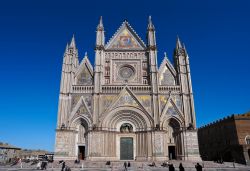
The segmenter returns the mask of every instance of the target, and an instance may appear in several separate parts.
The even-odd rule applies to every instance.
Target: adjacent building
[[[198,136],[200,153],[203,160],[219,160],[235,162],[246,164],[250,165],[250,111],[249,113],[238,115],[232,115],[202,127],[198,129]]]
[[[19,152],[21,151],[21,148],[16,147],[9,144],[0,142],[0,163],[3,163],[11,161],[11,159],[15,158],[19,156]]]
[[[173,55],[174,64],[171,63],[165,53],[164,58],[159,67],[157,61],[158,57],[155,30],[151,17],[149,17],[147,31],[147,43],[144,42],[127,21],[124,21],[108,42],[105,41],[105,32],[102,19],[101,17],[96,30],[95,61],[93,68],[86,53],[85,56],[81,62],[79,62],[78,51],[74,37],[69,45],[67,45],[64,53],[61,78],[55,148],[55,159],[63,159],[110,160],[165,160],[170,159],[193,160],[200,160],[199,153],[196,126],[196,120],[190,70],[189,57],[186,49],[178,37]]]

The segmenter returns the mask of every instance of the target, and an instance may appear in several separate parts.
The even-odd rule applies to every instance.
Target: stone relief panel
[[[163,134],[155,134],[155,138],[154,136],[155,140],[154,147],[154,152],[155,154],[153,155],[158,156],[164,155],[163,154]]]
[[[95,157],[102,156],[103,149],[104,139],[104,134],[102,133],[95,133],[90,135],[90,139],[92,140],[91,147],[92,145],[90,156]]]
[[[151,96],[147,95],[138,95],[137,97],[145,109],[150,113],[151,113]]]
[[[174,86],[175,84],[175,79],[173,75],[169,69],[165,66],[160,76],[159,82],[160,80],[160,85]]]
[[[84,66],[81,72],[80,73],[77,77],[77,84],[84,85],[93,85],[93,78],[90,72],[87,67],[88,66]]]

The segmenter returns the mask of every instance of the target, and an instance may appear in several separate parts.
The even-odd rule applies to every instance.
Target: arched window
[[[246,140],[246,144],[250,145],[250,135],[247,135],[245,139]]]

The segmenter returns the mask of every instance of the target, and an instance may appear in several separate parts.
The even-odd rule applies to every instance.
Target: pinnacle
[[[104,28],[103,23],[102,15],[101,17],[100,15],[99,23],[97,27],[97,29],[103,29]]]
[[[148,23],[148,29],[154,29],[154,26],[152,22],[152,18],[153,17],[149,16]]]
[[[70,47],[76,48],[76,46],[74,34],[73,35],[69,48]]]
[[[182,48],[181,42],[178,35],[177,36],[176,45],[176,49]]]

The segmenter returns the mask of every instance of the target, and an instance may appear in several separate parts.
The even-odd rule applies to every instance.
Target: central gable
[[[109,50],[115,50],[119,49],[124,50],[144,50],[146,47],[142,40],[141,39],[135,32],[129,24],[125,21],[111,39],[106,45],[105,48]]]

